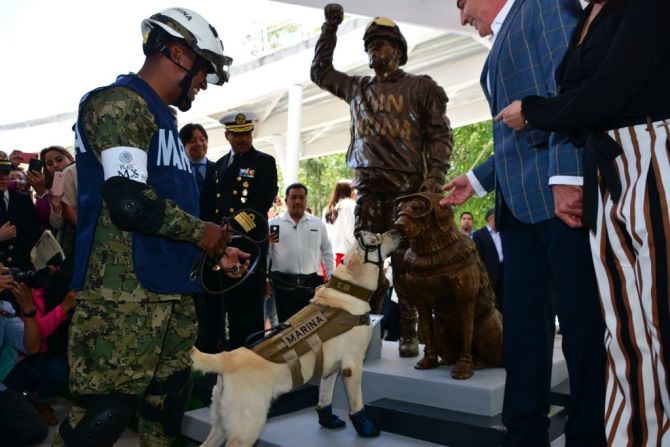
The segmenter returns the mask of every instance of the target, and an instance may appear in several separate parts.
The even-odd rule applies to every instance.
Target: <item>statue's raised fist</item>
[[[334,25],[337,26],[342,23],[343,19],[343,7],[339,4],[327,4],[324,8],[324,13],[326,22],[330,25]]]

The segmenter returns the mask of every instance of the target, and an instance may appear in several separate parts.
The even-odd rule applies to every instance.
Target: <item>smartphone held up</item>
[[[64,173],[60,171],[54,172],[50,194],[53,196],[62,196],[64,191]]]
[[[18,150],[13,150],[10,155],[9,158],[13,163],[18,164],[29,164],[33,160],[39,160],[39,154],[35,153],[29,153]]]
[[[272,242],[276,243],[279,242],[279,225],[270,225],[269,230],[269,238]]]
[[[44,164],[41,160],[37,159],[31,159],[28,164],[28,171],[32,171],[41,172],[42,168],[43,168]]]

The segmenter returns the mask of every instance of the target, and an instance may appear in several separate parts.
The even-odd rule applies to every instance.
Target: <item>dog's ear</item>
[[[442,232],[448,232],[451,228],[453,224],[453,208],[450,206],[443,207],[439,205],[439,202],[433,202],[433,212],[438,226]]]
[[[359,277],[361,275],[362,271],[363,260],[358,250],[354,250],[356,251],[351,252],[347,260],[345,265],[348,272],[355,278]]]

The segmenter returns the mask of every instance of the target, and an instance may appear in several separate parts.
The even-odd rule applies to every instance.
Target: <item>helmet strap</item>
[[[176,65],[183,70],[188,73],[190,70],[177,62],[172,58],[170,50],[168,46],[164,45],[160,50],[161,54],[164,56],[174,64]]]
[[[180,94],[178,98],[171,104],[183,112],[188,110],[191,106],[188,96],[189,91],[191,87],[192,81],[198,70],[191,69],[184,77],[179,83],[180,90]],[[182,108],[185,104],[187,108]]]
[[[186,72],[186,74],[183,79],[179,82],[180,94],[176,100],[171,104],[183,111],[187,111],[190,107],[190,102],[188,102],[188,95],[193,79],[200,69],[200,64],[195,61],[190,69],[187,68],[180,64],[172,58],[169,47],[166,45],[161,48],[160,53],[174,64]],[[184,103],[189,104],[185,110],[181,108]]]

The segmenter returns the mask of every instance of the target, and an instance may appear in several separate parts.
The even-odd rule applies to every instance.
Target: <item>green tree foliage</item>
[[[351,179],[352,175],[352,170],[346,166],[345,153],[340,153],[321,157],[302,160],[299,165],[299,180],[309,188],[308,205],[313,211],[315,215],[320,217],[323,210],[327,205],[336,183],[340,180],[345,179]]]
[[[351,178],[353,172],[346,166],[345,152],[331,155],[303,160],[299,163],[299,180],[309,188],[308,204],[316,215],[320,216],[328,201],[337,180]],[[447,181],[461,174],[465,173],[493,154],[492,133],[491,121],[485,121],[455,129],[455,143],[451,161],[451,166],[447,175]],[[469,211],[474,215],[475,229],[485,225],[485,211],[494,206],[494,194],[489,194],[483,198],[473,197],[465,204],[454,209],[457,222],[462,211]],[[281,180],[281,173],[279,195],[283,198],[285,186]]]
[[[454,147],[451,159],[451,166],[447,174],[447,182],[459,175],[464,174],[481,163],[493,154],[492,126],[490,121],[485,121],[461,127],[454,130]],[[474,196],[463,205],[455,207],[454,214],[458,223],[461,212],[468,211],[473,214],[475,230],[485,225],[485,216],[486,210],[494,206],[494,194],[491,193],[481,198]]]

